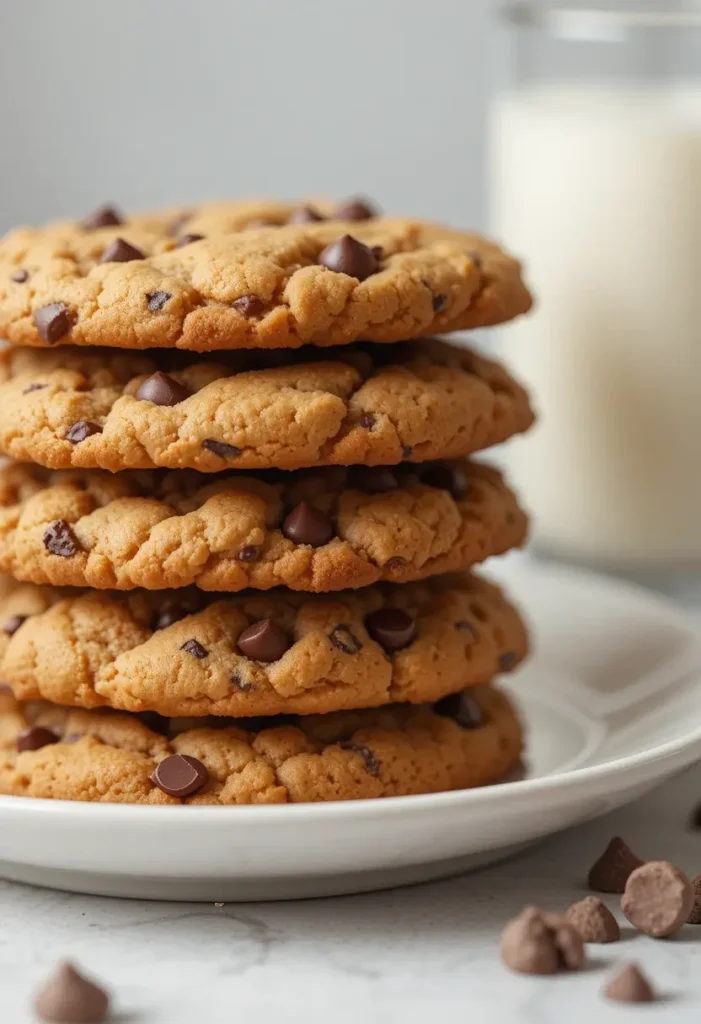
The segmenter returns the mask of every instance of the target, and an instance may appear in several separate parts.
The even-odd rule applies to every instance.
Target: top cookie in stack
[[[12,231],[0,244],[0,332],[11,344],[0,356],[0,451],[16,461],[0,472],[0,570],[23,582],[0,603],[0,670],[20,702],[11,714],[40,738],[15,740],[0,767],[0,791],[90,799],[117,799],[110,784],[87,797],[76,780],[95,777],[95,750],[68,742],[54,705],[161,715],[160,732],[181,735],[172,719],[326,714],[399,704],[431,704],[417,720],[399,711],[388,727],[388,752],[401,749],[406,775],[342,737],[359,729],[357,715],[329,730],[299,726],[305,751],[313,745],[327,782],[330,758],[341,780],[331,788],[338,798],[420,791],[492,781],[520,756],[520,735],[510,703],[491,689],[492,677],[519,664],[528,643],[520,617],[500,591],[467,570],[523,542],[528,520],[499,472],[466,457],[529,428],[533,418],[527,395],[500,365],[468,349],[424,336],[503,322],[527,311],[531,301],[516,261],[481,237],[421,222],[378,217],[357,199],[338,207],[259,203],[219,204],[126,218],[105,207],[81,222]],[[260,790],[232,783],[230,759],[222,777],[222,731],[185,759],[156,741],[137,740],[146,726],[128,718],[113,728],[103,712],[93,723],[89,711],[80,728],[116,751],[98,755],[108,775],[122,743],[155,760],[137,799],[195,799],[201,802],[260,802]],[[159,779],[160,764],[181,757],[172,772],[195,773],[193,790]],[[330,799],[306,777],[303,786],[288,786],[286,799]],[[246,747],[262,757],[260,741],[249,738]]]

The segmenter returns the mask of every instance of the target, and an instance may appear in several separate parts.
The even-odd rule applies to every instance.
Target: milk
[[[558,553],[609,562],[671,565],[701,562],[701,89],[543,88],[502,96],[495,105],[492,124],[494,233],[524,258],[539,307],[505,334],[509,362],[534,390],[543,418],[535,433],[513,449],[512,469],[536,517],[536,540]]]

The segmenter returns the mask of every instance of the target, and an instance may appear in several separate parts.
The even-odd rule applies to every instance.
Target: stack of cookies
[[[530,427],[533,417],[526,394],[501,366],[471,350],[426,336],[503,322],[529,310],[530,298],[516,261],[480,237],[420,222],[383,218],[355,200],[339,208],[271,203],[227,204],[127,218],[105,207],[81,222],[12,231],[0,244],[0,335],[10,342],[0,356],[0,452],[11,460],[0,472],[0,571],[8,575],[0,606],[0,793],[36,797],[112,802],[240,804],[338,800],[425,793],[486,784],[504,776],[521,756],[522,732],[514,708],[493,680],[518,665],[528,650],[521,616],[499,589],[472,571],[473,565],[523,543],[528,520],[499,472],[467,457]]]

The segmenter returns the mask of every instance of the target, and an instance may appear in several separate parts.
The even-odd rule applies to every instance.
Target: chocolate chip
[[[282,531],[284,536],[295,543],[319,547],[329,542],[334,534],[333,526],[329,518],[320,510],[308,502],[303,501],[294,508],[285,518],[282,525]]]
[[[230,681],[231,685],[242,692],[249,692],[254,691],[258,688],[252,683],[243,679],[239,670],[237,669],[231,674]]]
[[[385,567],[391,570],[398,569],[406,565],[406,560],[399,556],[394,556],[389,558],[385,564]]]
[[[238,647],[243,655],[253,660],[265,663],[271,663],[280,659],[291,646],[290,641],[285,632],[270,619],[264,619],[254,623],[242,632],[238,639]]]
[[[91,230],[108,226],[117,226],[122,224],[123,220],[114,207],[107,205],[103,205],[85,217],[81,222],[81,227],[87,230]]]
[[[381,768],[381,763],[375,752],[370,749],[367,745],[350,741],[340,742],[340,747],[344,750],[359,754],[362,758],[367,772],[375,777],[379,776]]]
[[[439,489],[447,490],[454,498],[459,499],[464,498],[468,490],[468,478],[463,470],[440,463],[434,463],[422,468],[420,474],[420,479],[425,485]]]
[[[346,234],[329,245],[320,253],[318,260],[319,264],[334,272],[343,273],[362,281],[377,272],[379,266],[378,261],[371,249],[351,236]]]
[[[207,657],[209,653],[207,649],[194,638],[188,640],[181,645],[180,650],[184,651],[194,656],[196,659],[201,660]]]
[[[245,295],[238,298],[232,302],[233,308],[246,317],[251,317],[259,315],[264,310],[264,304],[261,299],[254,295]]]
[[[155,312],[161,310],[168,301],[172,298],[171,294],[160,290],[146,295],[148,309]]]
[[[512,670],[516,665],[519,659],[514,651],[508,651],[501,654],[499,658],[499,670],[502,672],[507,672]]]
[[[91,436],[102,433],[102,427],[91,421],[81,420],[73,424],[66,433],[66,439],[75,444],[79,443]]]
[[[610,1000],[626,1003],[645,1003],[654,1002],[657,998],[653,989],[648,980],[637,964],[632,963],[624,965],[613,978],[603,988],[603,995]]]
[[[292,211],[287,221],[288,224],[300,224],[318,222],[326,220],[321,214],[311,206],[305,205],[299,207]]]
[[[11,276],[11,280],[15,283],[23,283],[27,281],[29,277],[29,272],[25,269],[21,268],[14,272]]]
[[[257,546],[249,545],[242,548],[237,555],[238,560],[244,562],[253,562],[257,560],[259,556],[260,550]]]
[[[175,406],[190,396],[191,392],[182,384],[170,376],[161,371],[157,371],[143,381],[136,392],[136,399],[147,401],[160,406]]]
[[[372,430],[375,425],[376,421],[375,416],[371,413],[364,413],[361,418],[360,424],[364,429]]]
[[[185,617],[188,613],[185,609],[174,607],[159,612],[156,617],[153,624],[153,630],[156,631],[166,628]]]
[[[349,481],[352,487],[366,494],[381,494],[397,489],[399,485],[397,478],[391,469],[383,467],[366,467],[359,466],[350,468]]]
[[[387,653],[394,653],[408,646],[414,639],[416,632],[416,627],[413,618],[401,609],[391,608],[377,610],[368,615],[365,621],[365,626],[372,639],[379,643]]]
[[[409,458],[412,454],[413,450],[413,447],[409,445],[405,445],[402,449],[402,457],[405,459]]]
[[[501,936],[501,956],[505,965],[516,972],[542,975],[557,973],[560,969],[579,970],[583,968],[586,960],[583,942],[576,930],[562,916],[545,912],[534,906],[528,906],[515,918],[506,925]]]
[[[651,861],[635,869],[628,878],[621,901],[621,909],[628,920],[640,931],[655,938],[667,937],[680,929],[687,920],[694,904],[694,890],[692,884],[683,872],[668,862],[662,861]]]
[[[42,339],[52,345],[69,333],[73,325],[73,317],[67,306],[60,302],[54,302],[36,310],[33,315],[33,321]]]
[[[109,1007],[109,996],[104,990],[90,981],[82,975],[68,962],[60,965],[34,998],[34,1010],[39,1019],[50,1024],[100,1024],[107,1018]]]
[[[482,256],[476,251],[472,251],[468,253],[469,257],[476,269],[480,269],[483,264]]]
[[[181,248],[200,240],[203,240],[204,236],[196,233],[189,233],[181,236],[177,241],[176,247]]]
[[[44,389],[48,387],[48,385],[44,383],[33,383],[23,390],[22,394],[27,394],[35,391]]]
[[[18,614],[10,617],[2,628],[3,632],[9,636],[12,636],[27,619],[28,616]]]
[[[598,897],[588,896],[571,905],[565,915],[566,919],[577,931],[584,942],[607,943],[620,940],[620,928],[613,914]]]
[[[382,261],[384,257],[384,251],[383,246],[379,245],[375,245],[370,248],[372,253],[375,257],[378,262]]]
[[[632,872],[644,863],[640,858],[635,855],[621,838],[616,836],[611,839],[604,851],[591,868],[588,874],[588,887],[594,891],[606,893],[623,893],[628,879]]]
[[[214,454],[222,458],[233,458],[241,455],[241,449],[237,447],[211,438],[206,438],[202,443],[202,447]]]
[[[45,746],[59,742],[59,736],[53,731],[49,729],[38,725],[34,725],[21,732],[17,738],[16,743],[17,752],[32,751],[39,750]]]
[[[454,625],[454,627],[457,631],[467,633],[474,637],[475,637],[476,633],[473,624],[465,620],[458,620]]]
[[[448,303],[448,298],[445,294],[437,293],[432,296],[432,307],[434,311],[438,313],[444,311]]]
[[[329,638],[333,646],[344,653],[351,655],[359,653],[362,648],[362,644],[352,632],[348,626],[341,624],[333,628],[329,634]]]
[[[197,792],[207,783],[209,776],[207,769],[199,759],[189,755],[176,754],[167,757],[159,763],[150,777],[152,782],[161,790],[168,795],[179,798],[184,798]]]
[[[371,206],[369,202],[359,199],[352,199],[341,204],[334,212],[334,219],[350,221],[360,221],[373,218],[378,215],[377,211]]]
[[[100,263],[115,262],[128,262],[145,259],[145,255],[142,251],[121,238],[116,238],[104,251],[99,261]]]
[[[43,539],[44,546],[50,553],[62,557],[70,557],[76,554],[81,548],[70,524],[66,520],[58,519],[50,524],[44,532]]]
[[[478,728],[483,724],[483,714],[480,706],[472,695],[465,691],[449,695],[438,701],[434,706],[434,712],[440,716],[450,718],[463,728],[468,730]]]

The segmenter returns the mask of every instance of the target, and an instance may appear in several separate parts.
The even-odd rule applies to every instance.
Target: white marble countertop
[[[410,1024],[433,1020],[446,1024],[590,1024],[632,1019],[632,1015],[677,1024],[701,1021],[701,928],[688,927],[673,940],[655,941],[626,931],[620,944],[591,948],[592,967],[582,974],[537,978],[511,975],[499,962],[497,947],[501,925],[528,901],[561,910],[583,893],[582,877],[611,834],[621,833],[643,857],[666,857],[693,874],[701,870],[701,835],[685,829],[689,811],[701,797],[701,765],[631,807],[547,841],[505,864],[448,881],[384,893],[293,903],[227,905],[154,903],[86,897],[0,882],[0,1022],[20,1024],[34,1020],[28,1008],[30,993],[59,957],[70,957],[108,984],[115,993],[115,1020],[125,1024],[229,1024],[233,1021],[371,1024],[395,1020]],[[605,1002],[598,993],[612,963],[631,959],[640,961],[665,997],[658,1005],[631,1008]]]

